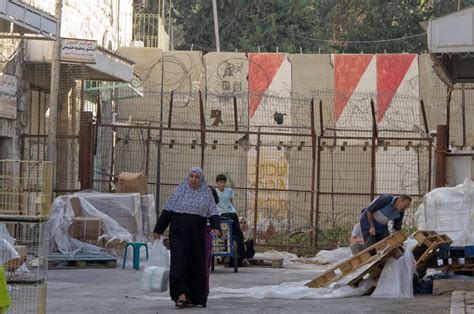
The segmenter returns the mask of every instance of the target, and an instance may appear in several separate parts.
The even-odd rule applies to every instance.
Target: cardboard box
[[[71,236],[81,241],[87,242],[93,244],[97,244],[99,236],[102,234],[102,224],[100,219],[96,217],[75,217],[73,222],[70,226],[68,231]]]
[[[113,253],[117,256],[123,256],[125,247],[126,247],[127,242],[125,241],[121,241],[116,239],[114,240],[104,241],[104,243],[103,247],[107,249]]]
[[[82,215],[82,209],[79,198],[77,197],[72,197],[70,200],[71,205],[74,212],[74,216],[77,217],[83,216]]]
[[[147,194],[148,190],[147,185],[147,177],[141,173],[137,173],[123,172],[118,177],[117,187],[117,191],[121,193],[134,193],[136,192],[142,195]]]

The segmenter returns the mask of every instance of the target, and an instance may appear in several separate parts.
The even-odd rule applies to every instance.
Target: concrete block
[[[460,287],[466,291],[474,291],[474,280],[466,279],[437,279],[433,281],[433,294],[436,295],[453,292],[454,291],[459,290]]]

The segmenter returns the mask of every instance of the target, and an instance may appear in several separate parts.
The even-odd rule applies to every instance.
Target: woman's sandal
[[[187,301],[185,300],[177,300],[175,303],[175,307],[180,309],[183,308],[187,307]]]

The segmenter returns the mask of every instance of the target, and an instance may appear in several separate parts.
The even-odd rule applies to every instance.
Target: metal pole
[[[324,132],[323,111],[323,105],[322,100],[320,100],[319,105],[320,124],[320,136],[324,136]]]
[[[206,127],[205,120],[204,107],[201,90],[200,92],[199,90],[199,98],[200,122],[201,142],[201,161],[200,163],[201,169],[205,170],[204,169],[205,156],[206,138]]]
[[[420,100],[420,104],[422,112],[422,116],[425,130],[426,135],[429,136],[429,129],[427,117],[425,108],[424,101],[422,100]]]
[[[370,103],[371,107],[372,121],[372,135],[371,156],[371,179],[370,194],[371,200],[373,200],[375,196],[375,192],[376,170],[376,146],[378,134],[377,127],[376,114],[374,101],[371,99]]]
[[[462,100],[461,104],[462,108],[462,140],[463,150],[466,145],[466,117],[465,98],[465,87],[464,83],[461,84],[462,90]]]
[[[145,149],[146,153],[145,166],[145,174],[148,178],[149,172],[149,167],[150,151],[150,147],[151,131],[150,127],[151,125],[151,121],[149,121],[148,124],[146,136],[146,142],[145,140],[146,145]]]
[[[157,151],[157,161],[156,168],[157,177],[156,182],[157,180],[156,187],[156,197],[155,210],[158,217],[160,213],[159,207],[160,209],[160,194],[161,186],[160,188],[161,182],[161,152],[163,132],[163,105],[164,83],[164,53],[162,50],[161,57],[161,87],[160,108],[160,112],[159,133],[159,137]]]
[[[317,144],[316,151],[317,149],[316,166],[316,191],[315,209],[316,213],[315,222],[315,227],[316,231],[315,238],[315,246],[317,249],[319,242],[319,230],[320,206],[320,199],[321,191],[320,193],[321,179],[321,137],[317,137]]]
[[[447,98],[446,118],[447,133],[446,134],[447,140],[446,138],[447,143],[446,150],[449,150],[450,139],[450,135],[451,115],[451,105],[452,93],[453,89],[452,87],[448,87]]]
[[[253,236],[255,240],[255,244],[257,244],[258,239],[257,238],[257,228],[258,212],[258,208],[259,186],[260,172],[259,174],[260,152],[260,146],[261,136],[260,132],[261,128],[259,127],[258,127],[256,150],[255,181],[255,191],[254,198],[255,196],[254,205],[254,225]]]
[[[172,0],[169,1],[169,5],[168,22],[168,34],[170,37],[169,45],[171,49],[169,50],[173,50],[172,44],[171,23],[171,14],[172,4]]]
[[[214,26],[215,32],[216,50],[218,52],[220,52],[220,46],[219,31],[218,24],[217,9],[216,0],[212,0],[213,12]]]
[[[62,8],[63,4],[62,0],[56,0],[56,4],[55,13],[57,20],[56,34],[57,34],[53,52],[53,56],[51,64],[50,100],[49,117],[48,139],[47,146],[48,153],[47,156],[47,160],[53,162],[53,187],[55,187],[56,179],[56,171],[57,169],[56,164],[57,148],[56,146],[58,109],[59,89],[60,64],[61,46],[61,38],[60,34],[61,26]]]
[[[238,116],[237,99],[235,95],[233,98],[234,120],[235,128],[235,131],[238,131],[239,127],[238,126]]]
[[[315,206],[314,201],[315,197],[314,193],[315,189],[316,173],[316,153],[317,155],[316,148],[317,150],[316,143],[316,136],[315,117],[314,98],[312,98],[310,103],[311,109],[311,133],[312,153],[312,157],[311,180],[311,196],[310,207],[311,230],[310,245],[313,250],[314,246],[314,239],[316,231],[315,230],[314,214]]]
[[[432,185],[432,145],[433,139],[431,138],[429,138],[428,145],[428,153],[429,155],[428,160],[429,158],[428,167],[428,187],[427,192],[430,191],[431,191]]]
[[[168,124],[168,128],[171,128],[172,124],[172,119],[173,107],[174,91],[171,91],[169,105],[169,109]]]
[[[441,187],[445,186],[446,178],[446,157],[448,146],[448,127],[445,125],[438,125],[437,128],[436,146],[435,175],[435,188]]]

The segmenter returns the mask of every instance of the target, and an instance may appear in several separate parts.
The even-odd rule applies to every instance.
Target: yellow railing
[[[32,215],[49,216],[52,199],[53,169],[53,163],[45,161],[34,161],[0,160],[0,214],[19,215]]]

